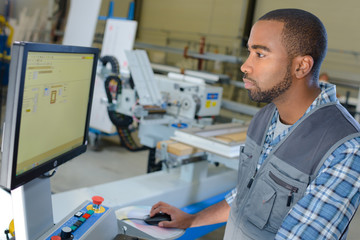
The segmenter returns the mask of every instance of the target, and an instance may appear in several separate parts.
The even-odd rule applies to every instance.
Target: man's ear
[[[297,78],[303,78],[308,75],[311,71],[314,64],[314,62],[313,58],[309,55],[304,55],[306,56],[299,56],[295,57],[293,61],[295,68],[295,69],[294,73]]]

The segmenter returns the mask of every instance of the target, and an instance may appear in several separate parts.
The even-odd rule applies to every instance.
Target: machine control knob
[[[93,208],[95,212],[99,211],[100,210],[100,206],[104,200],[104,198],[100,196],[94,196],[93,198],[92,196],[93,204]]]
[[[50,240],[61,240],[61,237],[59,236],[52,236]]]
[[[101,205],[101,204],[104,200],[104,198],[100,196],[94,196],[93,198],[92,196],[93,203],[96,205]]]
[[[63,227],[61,230],[60,236],[62,240],[66,240],[70,239],[68,240],[72,239],[72,229],[69,227]]]

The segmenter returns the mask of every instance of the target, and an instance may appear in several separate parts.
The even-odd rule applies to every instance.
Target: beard
[[[248,90],[248,94],[251,100],[257,102],[269,103],[281,95],[289,89],[292,83],[291,71],[291,67],[289,66],[288,65],[287,71],[284,77],[283,81],[282,81],[271,88],[272,89],[262,91],[255,81],[250,78],[246,77],[246,73],[243,78],[246,78],[250,80],[254,85],[255,86],[255,90]]]

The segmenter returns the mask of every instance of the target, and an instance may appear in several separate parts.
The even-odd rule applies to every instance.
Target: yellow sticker
[[[88,210],[93,210],[95,214],[96,213],[101,213],[105,212],[105,208],[102,206],[100,206],[100,209],[94,209],[92,204],[89,205],[85,208]]]
[[[206,101],[205,107],[208,108],[212,107],[211,106],[211,101]]]

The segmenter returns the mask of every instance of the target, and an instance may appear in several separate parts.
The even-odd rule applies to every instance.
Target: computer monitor
[[[3,128],[2,149],[2,157],[0,177],[0,186],[12,190],[38,177],[71,159],[86,151],[89,119],[90,115],[92,95],[99,51],[95,48],[36,43],[22,42],[15,42],[12,47],[5,121]]]

